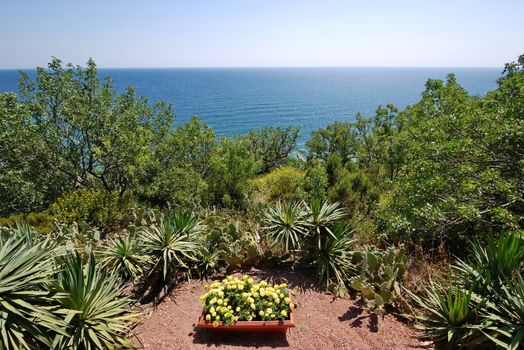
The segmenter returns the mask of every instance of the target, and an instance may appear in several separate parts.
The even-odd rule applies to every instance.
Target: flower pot
[[[200,317],[196,328],[207,329],[218,332],[230,332],[237,333],[235,332],[258,333],[285,333],[290,328],[295,327],[294,316],[292,310],[289,315],[289,320],[261,321],[238,321],[228,326],[223,325],[223,323],[219,321],[219,325],[215,327],[212,321],[206,321],[203,314]]]

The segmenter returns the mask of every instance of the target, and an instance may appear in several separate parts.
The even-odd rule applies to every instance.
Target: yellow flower
[[[264,315],[264,311],[260,311],[259,314],[262,318]]]
[[[248,281],[249,284],[253,284],[254,282],[255,281],[251,278],[249,278]]]
[[[244,285],[240,284],[239,286],[238,284],[238,289],[241,290],[245,289],[244,288]]]
[[[280,283],[280,288],[284,288],[288,285],[286,283],[282,283],[281,285]]]
[[[282,310],[280,314],[282,315],[280,316],[287,317],[287,311],[286,310]]]
[[[292,311],[295,307],[296,306],[292,303],[290,303],[289,306]]]
[[[237,306],[236,308],[236,312],[240,312],[241,308],[240,310],[240,307]]]
[[[286,296],[282,293],[280,293],[279,296],[281,299],[285,297]]]
[[[278,295],[275,293],[273,293],[272,296],[273,299],[278,299]]]
[[[215,307],[211,307],[209,310],[210,313],[215,313]]]
[[[267,286],[267,282],[265,281],[261,281],[260,284],[261,287],[263,287]]]
[[[212,305],[216,303],[218,301],[216,300],[218,299],[215,298],[211,299],[209,303]]]
[[[222,299],[218,299],[217,302],[218,305],[222,305],[223,304],[223,300]]]
[[[273,310],[271,308],[267,308],[266,313],[269,314],[273,313]]]
[[[210,321],[211,319],[211,315],[209,314],[208,313],[205,317],[206,321]]]
[[[202,295],[198,298],[202,301],[204,301],[206,299],[206,295],[204,294],[205,295]]]
[[[213,327],[218,327],[219,325],[220,324],[216,321],[213,322]]]
[[[242,277],[245,282],[248,278],[248,277],[249,276],[245,275]]]
[[[251,306],[250,304],[251,309],[256,310],[256,305],[252,303]]]
[[[229,275],[228,277],[227,275],[227,280],[231,281],[232,279],[233,281],[233,276]]]
[[[286,297],[284,300],[286,304],[290,304],[291,301],[289,297]]]
[[[247,320],[250,321],[254,318],[250,315],[250,316],[247,317]]]
[[[220,321],[220,317],[218,314],[215,318],[216,321]]]

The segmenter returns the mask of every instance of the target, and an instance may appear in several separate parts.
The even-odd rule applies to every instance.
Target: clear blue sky
[[[92,56],[100,67],[144,67],[291,66],[493,66],[500,67],[506,62],[515,60],[519,54],[524,53],[524,0],[354,0],[187,0],[181,1],[157,0],[92,0],[86,1],[66,0],[3,0],[0,6],[0,68],[23,68],[46,65],[52,55],[75,64],[84,64]]]

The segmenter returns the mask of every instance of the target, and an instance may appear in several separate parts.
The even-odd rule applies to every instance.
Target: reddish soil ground
[[[296,328],[289,330],[287,335],[277,334],[216,334],[210,331],[196,329],[196,324],[201,311],[201,302],[198,298],[204,291],[204,284],[209,282],[194,281],[181,284],[155,308],[150,307],[144,308],[144,315],[139,325],[135,328],[131,337],[136,347],[143,349],[260,349],[284,348],[305,350],[322,349],[403,349],[428,348],[425,344],[416,339],[419,333],[389,314],[384,317],[368,313],[356,301],[339,299],[333,300],[332,296],[315,289],[311,280],[299,274],[273,271],[272,272],[253,270],[249,273],[257,280],[265,279],[277,283],[286,282],[296,293],[293,300],[297,305],[295,312]]]

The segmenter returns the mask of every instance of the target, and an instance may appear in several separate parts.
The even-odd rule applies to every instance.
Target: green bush
[[[116,193],[103,190],[79,190],[65,195],[60,198],[51,206],[50,211],[58,221],[67,224],[71,224],[75,223],[92,225],[104,229],[113,228],[126,222],[133,202],[132,195],[127,192],[121,197]]]
[[[252,203],[256,204],[261,203],[266,203],[278,200],[282,200],[286,201],[293,200],[302,200],[305,196],[304,187],[305,173],[298,169],[289,166],[285,166],[273,170],[269,173],[253,180],[248,181],[248,187],[247,191]]]
[[[34,228],[38,233],[43,234],[48,234],[54,231],[55,227],[54,223],[55,219],[47,210],[43,212],[39,212],[24,214],[17,214],[9,216],[10,217],[0,218],[0,226],[10,226],[14,227],[17,223],[22,222],[26,222],[30,226]]]

